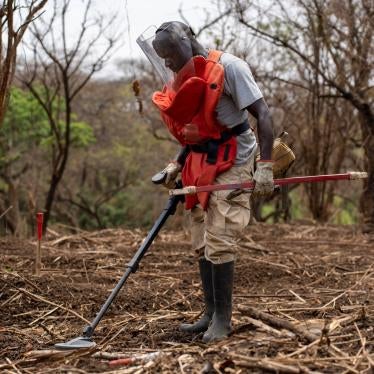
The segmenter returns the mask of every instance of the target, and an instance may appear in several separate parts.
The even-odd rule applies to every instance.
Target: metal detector
[[[83,329],[83,335],[64,343],[58,343],[53,346],[58,349],[63,350],[86,349],[94,347],[97,344],[91,339],[95,329],[110,306],[131,273],[135,273],[138,269],[138,265],[169,216],[174,214],[177,206],[179,202],[183,201],[183,196],[171,196],[168,201],[164,209],[156,221],[138,250],[134,256],[128,264],[125,272],[120,280],[112,291],[105,303],[103,305],[93,321]],[[163,182],[163,178],[156,178],[158,182],[152,181],[157,184],[158,184]]]

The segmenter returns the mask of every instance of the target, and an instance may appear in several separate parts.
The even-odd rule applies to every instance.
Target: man
[[[167,166],[164,171],[166,175],[165,185],[170,188],[174,187],[177,175],[182,170],[182,181],[184,185],[200,185],[216,183],[231,183],[253,179],[256,183],[254,192],[264,195],[273,192],[273,177],[271,155],[273,140],[272,123],[268,108],[246,62],[228,53],[205,49],[196,39],[192,29],[183,23],[174,21],[162,24],[156,31],[151,43],[141,46],[155,66],[155,56],[162,59],[165,65],[175,76],[167,82],[162,92],[156,92],[153,96],[153,101],[160,111],[162,117],[169,130],[183,146],[184,154],[189,153],[185,161],[178,159]],[[234,194],[229,191],[217,191],[210,194],[202,193],[197,196],[186,196],[186,208],[191,210],[192,223],[191,227],[192,245],[199,259],[199,267],[205,303],[205,311],[201,318],[193,324],[182,324],[180,328],[183,332],[194,333],[204,332],[203,341],[210,342],[225,338],[231,333],[232,298],[234,263],[236,258],[238,235],[249,222],[250,215],[249,196],[240,192]],[[257,145],[255,136],[248,124],[248,111],[257,119],[257,130],[261,157],[254,172],[254,161]],[[147,53],[152,50],[153,58]]]

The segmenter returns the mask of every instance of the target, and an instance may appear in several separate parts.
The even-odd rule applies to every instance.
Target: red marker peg
[[[42,212],[38,212],[37,215],[37,237],[39,241],[42,239],[43,226],[43,222],[44,214]]]

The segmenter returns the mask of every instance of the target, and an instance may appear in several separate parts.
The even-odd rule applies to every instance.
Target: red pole
[[[363,179],[367,178],[367,172],[349,172],[342,174],[332,174],[322,175],[306,176],[294,177],[278,179],[274,180],[274,185],[279,186],[289,184],[309,183],[316,182],[332,181],[341,180],[346,180]],[[246,182],[229,184],[221,184],[201,186],[187,186],[181,189],[169,190],[169,194],[172,195],[195,194],[201,192],[207,192],[221,190],[251,189],[255,188],[254,187],[255,183],[251,181]]]
[[[36,216],[37,224],[37,246],[36,251],[35,270],[35,274],[40,277],[41,265],[42,265],[41,260],[41,244],[43,229],[43,221],[44,215],[42,212],[38,212]]]

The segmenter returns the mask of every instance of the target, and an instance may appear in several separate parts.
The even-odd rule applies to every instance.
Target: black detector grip
[[[183,166],[190,151],[190,148],[187,146],[183,146],[175,158],[176,162]],[[163,170],[154,175],[151,180],[155,184],[161,184],[165,181],[167,174],[164,170]]]
[[[164,170],[161,171],[155,174],[152,178],[152,182],[155,184],[161,184],[165,181],[167,174]]]

